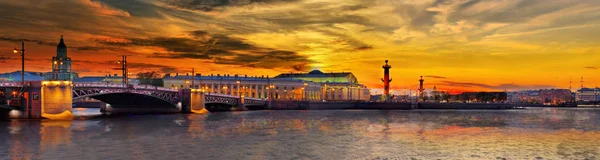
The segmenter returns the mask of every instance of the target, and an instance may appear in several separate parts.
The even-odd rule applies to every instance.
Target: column
[[[254,94],[253,98],[260,98],[259,91],[259,85],[258,84],[254,84]]]
[[[265,98],[265,86],[263,83],[261,86],[261,96],[260,94],[259,98]]]
[[[222,92],[221,93],[222,88],[222,84],[220,83],[218,86],[218,92],[217,93],[221,94]]]
[[[241,87],[240,89],[241,85],[241,80],[240,83],[237,83],[237,96],[241,96],[242,95],[240,91],[241,91]]]

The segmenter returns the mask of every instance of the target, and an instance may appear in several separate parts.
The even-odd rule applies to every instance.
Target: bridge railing
[[[262,101],[266,101],[266,99],[258,98],[251,98],[247,97],[244,99],[251,100]]]
[[[142,89],[153,90],[166,91],[177,92],[178,90],[170,88],[162,87],[153,86],[149,85],[134,85],[133,88],[136,89]]]
[[[111,88],[126,88],[126,86],[122,84],[118,84],[102,83],[74,83],[73,85],[76,87],[94,87]]]
[[[127,88],[129,87],[123,84],[119,84],[101,83],[74,83],[74,86],[77,87],[88,87],[107,88]],[[177,92],[178,90],[170,88],[161,87],[146,85],[132,85],[132,88],[135,89],[154,90],[164,91]]]
[[[235,98],[239,98],[239,96],[235,96],[226,94],[214,93],[207,93],[206,95],[216,96],[225,97]]]

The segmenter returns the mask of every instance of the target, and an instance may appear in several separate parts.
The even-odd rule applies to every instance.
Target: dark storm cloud
[[[59,42],[58,41],[54,42],[41,40],[31,39],[16,38],[8,37],[0,37],[0,41],[5,41],[18,43],[21,42],[30,43],[34,43],[39,45],[54,46],[58,45]],[[91,51],[110,50],[116,50],[115,48],[109,47],[86,46],[74,46],[66,45],[69,47],[67,48],[76,52],[81,51]]]
[[[151,17],[158,18],[162,17],[159,12],[162,9],[150,3],[146,3],[149,1],[141,0],[90,0],[93,2],[99,2],[106,5],[128,12],[131,16],[142,17]]]
[[[442,84],[445,85],[455,87],[471,88],[476,87],[489,89],[500,90],[523,90],[536,89],[551,88],[555,88],[555,86],[545,85],[524,85],[512,84],[514,83],[508,84],[492,85],[480,83],[464,82],[444,81],[442,81]]]
[[[216,8],[231,6],[243,6],[257,4],[283,3],[284,2],[295,2],[300,0],[165,0],[167,4],[169,4],[179,8],[182,8],[186,9],[203,11],[207,12],[212,11]]]
[[[128,68],[138,70],[144,71],[151,70],[158,70],[164,73],[177,72],[178,68],[166,65],[153,64],[149,63],[129,62],[128,63]],[[109,66],[113,66],[112,70],[121,67],[115,62],[117,61],[98,61],[78,60],[73,60],[73,64],[78,66],[85,65],[89,66],[90,65],[95,64],[93,65]],[[88,69],[79,69],[79,72],[85,71]],[[84,67],[80,67],[78,68],[82,68]]]
[[[32,42],[41,45],[47,45],[54,46],[58,44],[58,42],[55,43],[51,42],[44,41],[40,40],[30,39],[17,38],[7,37],[0,37],[0,41],[17,42]]]
[[[144,39],[140,38],[128,38],[126,42],[119,42],[103,40],[94,40],[97,42],[105,45],[126,46],[158,47],[163,48],[170,52],[164,53],[157,52],[147,57],[153,58],[186,59],[199,59],[210,60],[217,64],[225,64],[245,66],[257,68],[283,68],[292,69],[298,71],[303,71],[312,61],[306,56],[301,55],[295,52],[255,46],[244,42],[243,39],[232,38],[224,35],[212,35],[205,31],[193,31],[188,34],[192,37],[177,38],[169,37],[157,37]]]

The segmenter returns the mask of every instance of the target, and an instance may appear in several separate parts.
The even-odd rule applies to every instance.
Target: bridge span
[[[15,118],[39,118],[68,113],[72,111],[72,101],[87,98],[91,98],[101,101],[101,111],[106,112],[121,109],[140,111],[154,111],[159,110],[171,112],[176,112],[191,113],[192,111],[205,109],[209,111],[236,110],[247,110],[246,106],[253,108],[266,108],[268,103],[266,99],[252,98],[245,97],[211,93],[205,93],[198,89],[174,89],[161,87],[142,85],[109,84],[103,83],[73,83],[70,81],[34,81],[23,84],[16,82],[4,83],[0,83],[0,108],[11,110],[19,113]]]

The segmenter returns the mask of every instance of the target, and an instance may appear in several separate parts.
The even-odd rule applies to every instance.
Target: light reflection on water
[[[112,117],[100,116],[99,110],[89,109],[74,109],[74,114],[79,117],[72,121],[23,121],[0,122],[0,138],[6,143],[0,144],[0,158],[17,159],[387,159],[495,159],[499,158],[516,159],[600,159],[600,109],[566,109],[544,108],[538,109],[495,111],[438,111],[424,110],[402,111],[345,111],[341,110],[321,111],[268,111],[198,114],[145,115]]]

